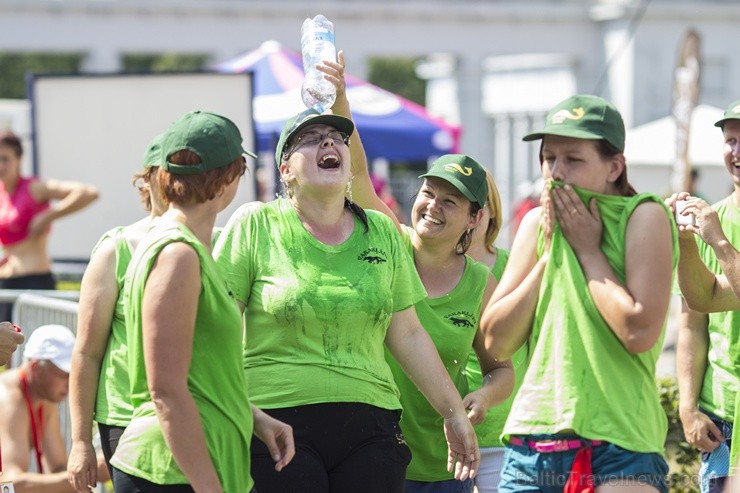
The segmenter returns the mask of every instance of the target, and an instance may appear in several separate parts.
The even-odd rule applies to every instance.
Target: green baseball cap
[[[468,155],[460,154],[448,154],[442,156],[433,162],[431,168],[424,174],[418,178],[435,177],[445,180],[451,184],[469,200],[478,204],[481,208],[485,206],[488,194],[488,188],[485,169],[476,161]]]
[[[151,140],[146,151],[144,155],[143,162],[144,168],[154,167],[158,167],[161,163],[162,158],[161,153],[161,148],[163,139],[165,134],[159,134]]]
[[[729,120],[740,120],[740,99],[730,104],[725,111],[723,115],[723,118],[716,122],[714,126],[722,128],[725,122]]]
[[[281,162],[281,158],[288,141],[300,130],[310,125],[323,124],[333,127],[349,136],[354,132],[354,123],[349,119],[345,117],[328,113],[320,113],[311,107],[287,120],[283,127],[275,152],[275,162],[278,167]]]
[[[620,151],[624,152],[625,140],[625,126],[619,111],[609,102],[597,96],[589,95],[577,95],[570,97],[558,104],[548,113],[544,129],[523,136],[523,141],[530,141],[542,139],[546,135],[553,135],[592,140],[605,140]]]
[[[217,114],[199,110],[188,112],[172,123],[162,138],[160,164],[162,168],[173,174],[196,174],[226,166],[244,154],[257,158],[255,154],[243,149],[242,144],[242,137],[236,125],[229,119]],[[201,163],[194,165],[179,165],[168,162],[170,155],[182,150],[189,150],[200,157]]]

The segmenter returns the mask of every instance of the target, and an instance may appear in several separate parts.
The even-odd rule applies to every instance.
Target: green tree
[[[27,97],[26,90],[26,75],[30,73],[49,73],[62,74],[78,72],[84,56],[82,53],[59,53],[37,52],[0,52],[0,98],[22,99]]]
[[[122,66],[124,71],[133,72],[174,72],[195,71],[203,69],[208,61],[208,55],[202,54],[177,54],[173,53],[153,54],[140,54],[131,53],[122,55]]]
[[[370,57],[368,60],[368,81],[375,85],[423,106],[425,105],[426,93],[426,86],[425,81],[416,76],[415,69],[416,59],[412,58],[398,58]]]

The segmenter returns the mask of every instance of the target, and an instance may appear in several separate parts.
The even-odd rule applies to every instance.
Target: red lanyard
[[[23,371],[19,370],[20,379],[30,418],[33,444],[37,461],[38,472],[43,474],[42,457],[42,447],[41,443],[43,435],[43,407],[39,404],[38,413],[38,421],[36,421],[36,416],[33,411],[26,377]]]

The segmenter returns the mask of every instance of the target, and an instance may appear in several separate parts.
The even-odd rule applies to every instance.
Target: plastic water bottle
[[[324,16],[320,14],[314,17],[305,19],[301,31],[301,46],[304,70],[305,75],[301,91],[302,100],[308,108],[315,108],[319,113],[331,107],[336,99],[336,90],[332,83],[324,79],[324,74],[314,67],[324,60],[336,61],[336,50],[333,24]]]

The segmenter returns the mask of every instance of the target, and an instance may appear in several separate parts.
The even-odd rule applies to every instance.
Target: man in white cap
[[[44,325],[33,331],[24,347],[24,361],[20,367],[1,373],[0,378],[0,448],[2,456],[2,481],[13,481],[16,493],[45,492],[65,493],[75,491],[68,482],[66,469],[67,455],[60,428],[58,404],[67,397],[72,354],[75,338],[70,329],[60,325]],[[108,478],[104,462],[99,462],[98,478]],[[29,472],[31,459],[35,464],[35,472]]]

